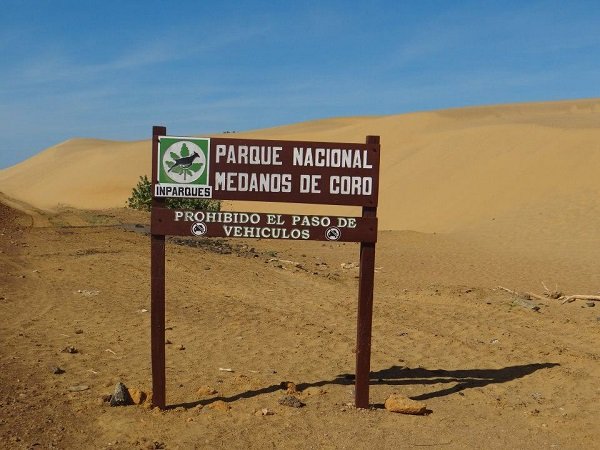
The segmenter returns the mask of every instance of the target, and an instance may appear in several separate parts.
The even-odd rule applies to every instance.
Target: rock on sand
[[[413,400],[403,395],[394,393],[387,398],[385,402],[385,407],[388,411],[400,413],[404,414],[419,415],[423,415],[428,413],[427,407],[425,403]]]

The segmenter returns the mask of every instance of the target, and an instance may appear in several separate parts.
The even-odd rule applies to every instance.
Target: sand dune
[[[119,142],[95,139],[72,139],[48,149],[21,163],[0,172],[0,191],[9,196],[43,210],[52,210],[62,206],[90,209],[100,209],[124,206],[139,175],[148,172],[151,162],[148,142]]]
[[[490,233],[505,233],[517,223],[544,218],[547,227],[561,233],[575,230],[581,237],[595,237],[592,217],[597,217],[600,212],[600,185],[597,181],[597,170],[600,165],[600,99],[468,108],[400,115],[327,119],[243,133],[236,136],[270,138],[362,142],[367,134],[381,135],[382,163],[379,213],[381,229],[401,230],[409,229],[427,232],[457,232],[476,229]],[[44,210],[52,210],[61,205],[78,208],[99,209],[123,206],[138,176],[150,172],[150,141],[118,142],[89,139],[73,139],[46,150],[28,160],[0,172],[0,192]],[[265,211],[298,211],[307,207],[261,203],[253,205],[241,204],[228,207],[241,210],[255,208]],[[310,211],[331,213],[331,208],[310,206]]]

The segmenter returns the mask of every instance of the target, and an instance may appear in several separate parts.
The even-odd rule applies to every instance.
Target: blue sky
[[[125,140],[148,139],[153,124],[165,125],[172,135],[187,135],[234,130],[246,130],[334,116],[391,114],[472,105],[600,97],[600,1],[318,1],[121,1],[0,0],[0,16],[0,169],[17,163],[50,146],[75,136]]]

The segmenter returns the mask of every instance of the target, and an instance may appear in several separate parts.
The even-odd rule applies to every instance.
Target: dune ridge
[[[491,233],[514,229],[516,224],[544,218],[545,230],[556,230],[549,235],[574,231],[582,238],[597,239],[592,218],[600,212],[600,185],[596,180],[600,159],[600,98],[568,101],[475,107],[396,115],[338,118],[325,119],[235,134],[242,137],[358,142],[364,141],[366,135],[380,135],[382,147],[379,217],[381,230],[414,230],[426,232],[458,232],[478,229]],[[44,210],[53,210],[62,205],[76,208],[101,209],[123,206],[139,176],[150,172],[150,156],[149,141],[119,142],[94,139],[73,139],[50,148],[23,162],[0,172],[0,193]],[[318,213],[332,212],[330,207],[283,204],[252,204],[237,202],[227,208],[280,212],[307,211]],[[343,208],[344,213],[358,213],[357,208]]]

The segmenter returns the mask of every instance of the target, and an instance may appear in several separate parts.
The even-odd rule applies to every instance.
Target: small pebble
[[[266,408],[259,409],[261,410],[256,411],[255,415],[260,416],[268,416],[276,414],[272,411]]]

